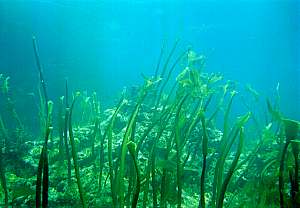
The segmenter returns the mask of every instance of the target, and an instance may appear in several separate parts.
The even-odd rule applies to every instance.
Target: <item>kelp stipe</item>
[[[8,134],[1,116],[0,114],[0,133],[1,137],[0,142],[0,182],[2,189],[4,193],[4,207],[7,208],[8,206],[8,193],[6,177],[5,167],[3,164],[3,157],[2,148],[7,148],[4,146],[6,146],[8,139]],[[4,138],[4,141],[1,140]],[[2,145],[3,144],[5,145]]]
[[[180,142],[181,138],[181,129],[182,127],[180,123],[180,115],[182,107],[185,101],[187,100],[188,96],[189,95],[185,95],[180,102],[176,112],[175,123],[175,135],[176,153],[177,172],[177,201],[178,199],[177,207],[179,208],[181,207],[182,199],[182,167],[182,163],[180,158],[181,156]]]
[[[152,187],[152,201],[153,207],[157,207],[158,205],[157,199],[158,200],[157,194],[158,190],[158,186],[156,176],[156,152],[157,144],[163,133],[166,129],[168,122],[169,121],[176,106],[174,104],[164,113],[162,113],[158,123],[158,129],[157,133],[155,137],[151,143],[147,168],[146,175],[146,184],[147,184],[149,184],[150,176],[151,173],[152,179],[151,183]],[[149,190],[149,186],[147,185],[145,189],[144,194],[147,195]],[[146,200],[147,196],[144,196],[144,200]]]
[[[95,150],[95,143],[99,137],[101,141],[101,155],[103,154],[103,150],[104,138],[101,132],[100,123],[101,122],[100,117],[100,102],[98,101],[96,92],[93,92],[92,98],[93,110],[93,115],[94,117],[92,122],[93,122],[94,127],[92,136],[91,149],[92,153],[92,157],[94,158],[96,157]]]
[[[65,85],[65,107],[64,122],[64,126],[63,135],[65,150],[65,155],[67,162],[67,169],[68,183],[70,186],[71,182],[71,160],[69,144],[70,142],[68,141],[69,123],[69,116],[70,112],[69,101],[68,82],[66,78]]]
[[[288,148],[289,144],[293,143],[292,144],[293,155],[294,157],[295,162],[295,166],[294,177],[291,171],[290,173],[291,187],[291,195],[293,204],[296,204],[296,200],[295,197],[299,190],[298,177],[298,171],[299,167],[298,160],[299,149],[298,144],[293,142],[293,140],[297,140],[300,138],[297,138],[300,127],[299,121],[295,121],[290,119],[282,119],[284,125],[285,131],[286,140],[283,146],[283,148],[281,154],[280,164],[279,175],[279,185],[280,203],[280,207],[283,208],[286,206],[284,200],[284,172],[285,158]]]
[[[63,161],[64,152],[63,147],[64,149],[64,96],[62,96],[59,98],[58,115],[57,121],[58,125],[59,141],[59,156],[61,161]]]
[[[203,134],[202,143],[202,158],[203,156],[202,163],[202,169],[200,181],[200,193],[199,208],[205,208],[205,178],[207,161],[208,147],[208,136],[207,129],[206,125],[205,116],[203,112],[202,113],[201,111],[200,116],[202,127]]]
[[[132,208],[136,208],[137,206],[140,190],[141,183],[140,172],[138,163],[137,159],[136,144],[134,142],[130,141],[127,143],[127,147],[131,156],[133,160],[136,173],[136,185],[133,197],[131,206]]]
[[[73,133],[72,122],[72,115],[75,102],[78,96],[80,96],[80,93],[76,93],[70,108],[69,121],[69,135],[71,147],[72,156],[74,165],[75,175],[77,182],[78,189],[82,205],[83,208],[86,208],[87,206],[85,199],[85,193],[82,185],[81,180],[79,169],[76,146]]]
[[[217,208],[222,208],[223,206],[224,199],[227,187],[233,174],[236,169],[237,164],[239,159],[242,152],[244,140],[244,130],[242,126],[239,130],[240,131],[239,140],[239,141],[236,154],[233,161],[232,161],[231,165],[223,182],[221,188],[217,203]]]
[[[179,42],[179,39],[177,39],[177,40],[174,44],[168,56],[167,57],[165,62],[162,68],[162,72],[161,72],[159,77],[158,75],[159,69],[159,65],[158,66],[156,69],[155,74],[156,75],[155,78],[159,78],[164,79],[166,71],[168,67],[170,61],[173,55],[176,50],[177,46]],[[158,84],[156,89],[158,94],[157,93],[154,97],[156,100],[155,108],[157,108],[161,98],[161,93],[162,95],[163,89],[161,88],[165,88],[163,86],[160,88],[161,83],[162,82],[158,83]],[[161,51],[161,56],[162,56],[164,51],[164,47],[165,48],[163,45],[163,49]],[[160,65],[161,60],[159,60],[159,63]],[[160,58],[161,59],[162,57],[160,57]]]
[[[49,179],[49,172],[48,151],[48,142],[51,131],[53,129],[52,124],[52,115],[53,105],[52,101],[49,101],[48,104],[47,110],[48,114],[47,123],[47,127],[45,133],[44,145],[43,145],[38,165],[37,179],[36,186],[36,207],[38,208],[42,206],[44,208],[48,207],[48,199]],[[41,193],[42,195],[42,201],[41,198]]]
[[[213,184],[212,197],[212,202],[216,207],[216,199],[218,198],[218,194],[220,191],[223,175],[223,168],[225,160],[224,153],[223,153],[225,149],[228,135],[227,136],[229,129],[229,115],[231,108],[233,100],[236,94],[235,90],[234,92],[232,92],[228,103],[226,109],[224,116],[223,127],[223,133],[221,141],[219,153],[220,155],[217,160],[216,168],[215,168]],[[227,85],[224,86],[224,91],[222,99],[222,101],[227,93]]]
[[[108,147],[107,145],[108,151],[109,172],[110,182],[111,195],[112,199],[113,207],[117,207],[117,201],[116,186],[115,181],[116,177],[113,170],[113,159],[112,154],[113,136],[113,130],[116,118],[121,109],[126,103],[126,101],[122,98],[118,104],[114,113],[111,118],[109,123],[103,136],[105,140],[106,136],[107,137]]]
[[[41,88],[42,89],[43,97],[43,99],[41,95],[41,106],[43,101],[45,106],[44,111],[46,112],[42,112],[46,116],[45,121],[45,130],[44,143],[39,160],[38,169],[36,187],[36,206],[37,208],[41,206],[41,204],[43,208],[48,207],[48,200],[49,178],[49,173],[48,150],[48,141],[52,128],[52,117],[53,103],[52,101],[48,101],[48,97],[45,80],[44,78],[43,71],[38,50],[37,42],[35,36],[32,37],[34,53],[39,75]],[[41,199],[41,191],[42,193],[42,202]]]
[[[171,67],[168,73],[166,78],[164,79],[161,87],[158,94],[156,107],[158,107],[158,105],[160,101],[162,94],[169,81],[172,74],[172,73],[179,62],[186,53],[186,51],[185,51],[181,53],[177,58]]]
[[[33,36],[32,39],[34,52],[36,63],[38,70],[40,81],[41,86],[44,98],[44,102],[46,113],[46,117],[48,114],[48,95],[46,87],[46,83],[44,78],[43,69],[41,64],[40,57],[38,49],[37,41],[35,36]]]
[[[146,83],[143,87],[141,91],[136,105],[133,112],[132,113],[128,122],[125,133],[123,139],[121,149],[120,160],[119,173],[117,177],[118,196],[119,204],[120,208],[124,207],[124,178],[125,164],[125,160],[127,149],[127,144],[132,133],[132,129],[136,120],[139,110],[143,101],[147,94],[148,87],[150,87],[150,83]]]
[[[0,113],[0,129],[1,141],[0,139],[1,145],[0,145],[4,150],[3,154],[4,153],[6,153],[8,148],[9,136],[8,130],[5,124],[4,123],[3,119]],[[1,152],[2,154],[2,151]]]

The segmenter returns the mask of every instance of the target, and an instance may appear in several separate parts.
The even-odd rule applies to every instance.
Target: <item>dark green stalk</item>
[[[140,140],[138,141],[137,146],[137,150],[135,151],[139,152],[141,148],[142,145],[149,134],[152,130],[157,124],[158,121],[156,121],[149,124],[149,125],[142,135]]]
[[[222,184],[219,196],[217,203],[217,208],[222,208],[223,206],[224,199],[227,187],[229,183],[232,176],[233,176],[234,172],[236,169],[237,164],[240,156],[242,152],[244,139],[244,131],[243,126],[240,130],[239,142],[236,154],[234,159],[231,165],[225,178],[223,183]]]
[[[169,120],[171,118],[174,107],[176,106],[174,102],[174,105],[165,112],[167,113],[162,113],[161,117],[160,118],[161,121],[159,127],[159,131],[158,131],[156,136],[152,142],[151,151],[150,149],[148,165],[149,169],[148,168],[149,173],[146,174],[150,176],[150,172],[151,170],[152,178],[152,194],[153,200],[152,198],[153,208],[158,207],[157,198],[157,193],[158,191],[156,177],[156,145],[161,137],[164,131],[165,130]],[[145,188],[148,189],[149,185]]]
[[[43,164],[44,166],[43,162],[44,148],[42,148],[42,150],[38,165],[37,177],[36,188],[36,208],[40,208],[41,206],[41,202],[42,202],[41,198],[42,188],[42,180]]]
[[[125,207],[131,207],[132,200],[131,199],[132,192],[134,191],[135,174],[135,169],[133,160],[129,160],[127,164],[128,167],[127,176],[128,183],[126,197],[125,196],[126,201],[125,199],[125,205],[126,203]]]
[[[95,156],[95,141],[98,135],[98,131],[100,131],[99,124],[99,118],[97,115],[94,122],[94,128],[92,136],[91,149],[93,159]]]
[[[285,131],[286,141],[283,148],[280,162],[279,179],[279,184],[280,202],[280,206],[281,208],[285,207],[284,202],[284,181],[283,177],[284,173],[284,164],[285,156],[287,152],[288,147],[291,142],[292,141],[296,139],[299,131],[299,122],[293,120],[287,119],[282,119],[283,122],[285,127]],[[298,156],[298,147],[294,146],[292,149],[294,154],[296,168],[298,168],[298,160],[297,162]],[[298,188],[298,182],[297,182],[297,186],[295,183],[292,187],[292,189],[294,188]],[[298,176],[298,173],[295,173],[295,176]],[[295,181],[298,181],[298,180],[299,179],[295,178]]]
[[[296,196],[297,192],[294,190],[296,189],[295,184],[295,180],[293,172],[293,169],[291,168],[289,168],[288,173],[289,173],[289,177],[291,189],[290,190],[291,200],[292,208],[297,208],[297,201]]]
[[[280,164],[279,177],[279,185],[280,201],[280,207],[283,208],[285,207],[284,202],[284,181],[283,177],[284,171],[284,163],[285,157],[288,147],[290,143],[290,141],[287,141],[284,145],[281,156]]]
[[[298,160],[299,152],[299,145],[297,142],[293,142],[293,140],[297,140],[300,126],[300,124],[298,121],[287,119],[283,119],[283,121],[285,125],[285,132],[287,141],[291,141],[293,155],[294,157],[295,168],[294,173],[293,179],[294,177],[293,183],[291,187],[292,197],[292,201],[296,202],[296,195],[299,191],[299,185],[298,181],[299,181],[298,177],[299,169],[299,164]]]
[[[127,145],[129,152],[133,160],[136,173],[136,180],[137,180],[135,189],[131,206],[132,208],[136,208],[137,206],[140,190],[140,175],[139,168],[138,164],[137,159],[136,145],[131,140]]]
[[[68,79],[65,79],[65,105],[68,109],[69,105],[69,94],[68,91],[69,93],[68,86]]]
[[[0,151],[0,181],[1,183],[2,189],[4,193],[4,202],[5,206],[3,207],[8,208],[8,193],[6,180],[5,171],[3,164],[3,156],[2,151]],[[2,149],[2,147],[0,144],[0,150]]]
[[[47,126],[44,143],[40,157],[38,167],[37,179],[36,186],[36,207],[38,208],[42,205],[43,208],[49,207],[48,206],[48,199],[49,179],[49,174],[48,153],[48,142],[49,138],[52,128],[51,124],[52,116],[53,103],[49,100],[47,107],[48,116],[47,117]],[[42,195],[42,201],[41,198],[41,193]]]
[[[164,105],[163,106],[163,110],[161,111],[165,111],[166,106],[167,107],[172,95],[175,90],[178,83],[176,82],[175,81],[171,88],[170,93],[169,91],[168,96],[166,100]]]
[[[292,147],[294,158],[295,168],[294,172],[294,176],[293,176],[294,178],[292,186],[291,185],[292,189],[291,191],[292,193],[292,201],[296,202],[296,195],[299,191],[299,183],[298,185],[299,178],[298,180],[299,165],[298,161],[299,149],[298,144],[293,144],[292,142]]]
[[[222,157],[222,161],[225,162],[225,160],[229,153],[231,148],[239,134],[240,128],[236,127],[234,128],[233,128],[230,134],[231,135],[234,135],[232,136],[231,136],[231,140],[227,143],[223,151]]]
[[[43,182],[42,199],[42,207],[44,208],[48,207],[48,199],[49,181],[49,170],[48,153],[48,148],[46,144],[44,147],[43,155],[44,159],[43,164]]]
[[[148,165],[146,167],[145,173],[146,171],[145,178],[144,188],[143,195],[143,203],[142,207],[145,208],[149,207],[148,206],[148,198],[150,179],[150,171],[151,173],[149,162],[148,160]]]
[[[63,158],[63,152],[64,152],[63,148],[64,144],[63,145],[64,141],[64,125],[63,108],[63,97],[60,97],[59,109],[58,114],[58,123],[59,139],[59,152],[60,158]]]
[[[103,173],[104,161],[104,146],[105,138],[103,135],[100,140],[100,155],[99,153],[100,158],[99,177],[99,192],[101,192],[102,188],[102,177]]]
[[[71,181],[71,160],[69,146],[68,138],[69,124],[68,126],[69,119],[69,115],[70,111],[68,97],[68,82],[66,78],[65,87],[65,103],[66,109],[65,107],[64,125],[64,140],[65,148],[67,163],[67,168],[68,182],[70,185]]]
[[[224,121],[223,132],[223,136],[221,142],[221,146],[226,145],[227,139],[228,141],[229,125],[229,117],[233,101],[234,98],[236,94],[236,92],[233,92],[231,95],[229,102],[224,115]]]
[[[205,118],[203,112],[201,115],[201,120],[203,132],[202,149],[203,160],[202,165],[202,170],[201,177],[200,188],[201,188],[200,192],[201,198],[200,196],[199,208],[205,208],[205,182],[206,164],[206,160],[208,152],[208,136],[206,127],[206,123]]]
[[[75,97],[72,103],[70,108],[69,121],[69,134],[70,142],[72,149],[72,154],[74,166],[75,174],[77,181],[78,189],[81,201],[83,208],[85,208],[87,207],[85,199],[84,192],[81,181],[79,169],[78,162],[76,146],[74,139],[73,131],[72,126],[72,115],[73,109],[76,99],[76,97]]]
[[[42,206],[43,207],[47,207],[48,205],[48,199],[49,179],[49,173],[48,154],[47,145],[51,130],[51,127],[48,127],[46,133],[45,140],[40,157],[38,167],[37,179],[36,186],[36,207],[38,208]],[[42,190],[42,180],[43,182],[43,193]],[[41,193],[42,195],[43,202],[41,199]]]
[[[42,156],[43,158],[43,181],[42,200],[42,207],[44,208],[48,207],[48,199],[49,181],[49,171],[48,152],[48,142],[50,135],[52,128],[53,130],[52,124],[52,120],[53,104],[50,100],[47,104],[47,110],[48,113],[47,118],[47,127],[44,145],[43,149],[44,149]]]
[[[180,141],[181,133],[181,127],[179,126],[180,114],[182,107],[184,103],[188,97],[188,95],[185,95],[180,102],[176,113],[175,122],[175,136],[176,150],[177,172],[177,198],[178,202],[177,207],[180,208],[181,208],[182,200],[182,172],[183,170],[180,157],[181,157]]]
[[[149,134],[154,127],[161,122],[162,118],[164,118],[169,112],[170,114],[170,110],[176,105],[174,105],[168,108],[166,106],[168,105],[164,105],[163,109],[160,116],[156,117],[154,114],[152,122],[148,125],[146,130],[145,130],[137,144],[137,152],[139,152],[142,145]]]
[[[228,139],[229,123],[229,118],[231,107],[233,102],[233,98],[234,98],[236,94],[234,91],[231,95],[230,99],[228,104],[224,115],[223,134],[221,141],[221,143],[219,153],[219,157],[217,161],[214,175],[212,199],[213,204],[215,205],[217,201],[216,201],[220,192],[221,187],[223,178],[224,160],[225,162],[224,154],[223,152],[226,146],[226,143]],[[223,100],[226,93],[224,91]]]
[[[67,163],[68,182],[70,185],[71,179],[71,160],[69,147],[68,136],[68,132],[69,128],[68,124],[69,120],[69,112],[70,110],[68,106],[65,111],[65,119],[64,123],[65,121],[64,130],[64,138],[65,148]]]
[[[168,170],[165,168],[163,168],[163,174],[161,180],[161,198],[160,205],[162,208],[166,208],[166,204],[167,188],[168,186],[167,181],[168,175]],[[166,162],[169,158],[169,156],[172,146],[172,142],[175,132],[176,131],[172,131],[172,133],[169,139],[167,139],[166,154],[164,159],[165,159]]]
[[[92,102],[94,117],[93,121],[94,125],[94,128],[93,133],[91,136],[91,144],[92,158],[95,158],[95,143],[96,139],[98,140],[100,136],[100,140],[102,147],[101,145],[100,151],[103,151],[103,146],[102,139],[104,142],[103,134],[102,136],[100,125],[100,104],[97,99],[97,95],[95,91],[92,96]],[[100,154],[102,154],[101,152]]]
[[[45,80],[43,75],[43,71],[40,60],[36,39],[33,35],[32,41],[33,39],[33,44],[34,52],[36,63],[39,73],[40,81],[43,92],[44,98],[45,111],[46,119],[46,133],[44,145],[42,151],[40,158],[37,177],[36,192],[36,208],[40,207],[41,182],[41,177],[43,173],[43,181],[42,202],[42,206],[43,208],[48,207],[48,200],[49,178],[49,174],[48,153],[48,147],[47,149],[49,135],[52,128],[51,126],[52,112],[53,103],[52,102],[48,102],[48,95],[47,93]]]
[[[42,65],[41,64],[40,59],[36,37],[34,36],[32,37],[34,52],[36,63],[38,69],[40,80],[41,85],[43,92],[45,104],[46,116],[48,113],[48,96],[46,88],[46,85],[43,73]]]
[[[124,105],[125,103],[123,99],[122,98],[117,106],[117,108],[112,117],[107,128],[105,133],[103,137],[105,138],[107,134],[108,148],[108,156],[109,168],[110,182],[112,199],[113,203],[113,207],[117,207],[117,199],[114,180],[115,177],[113,172],[113,168],[112,151],[112,144],[113,136],[112,134],[116,117],[121,109]]]
[[[4,140],[5,141],[1,141],[1,142],[3,145],[2,149],[3,148],[4,148],[4,152],[5,154],[8,148],[8,145],[9,137],[7,128],[5,127],[1,114],[0,116],[0,129],[1,135]]]
[[[157,193],[158,191],[156,177],[156,156],[155,158],[156,152],[156,145],[158,141],[158,140],[161,136],[165,128],[166,123],[164,126],[160,128],[159,132],[158,132],[156,137],[153,141],[152,147],[150,153],[150,159],[148,165],[150,167],[149,172],[151,168],[152,182],[152,189],[153,195],[152,193],[153,198],[152,203],[153,201],[153,208],[154,208],[158,207],[157,198]]]
[[[134,165],[134,161],[130,160],[128,165],[129,169],[129,173],[128,182],[129,183],[128,188],[128,193],[127,191],[128,199],[128,205],[127,205],[129,208],[130,204],[131,194],[133,190],[133,186],[136,181],[135,182],[136,176],[135,177],[136,173],[134,170],[135,169]],[[136,126],[136,122],[134,122],[132,129],[132,133],[129,140],[133,143],[135,139],[134,140],[135,136]],[[136,146],[134,142],[134,151],[136,151]]]
[[[172,73],[179,62],[186,53],[186,51],[185,51],[179,55],[171,67],[168,74],[166,78],[162,84],[162,85],[159,92],[157,99],[156,107],[157,107],[159,103],[163,92],[172,74]]]
[[[149,161],[150,161],[149,165],[151,168],[151,176],[152,196],[152,200],[153,208],[157,208],[158,206],[157,198],[158,200],[157,194],[158,190],[158,186],[156,178],[156,159],[155,161],[156,148],[154,147],[151,155],[152,155]],[[153,145],[156,146],[156,144]]]
[[[120,166],[118,178],[118,191],[120,208],[123,208],[124,206],[124,177],[125,167],[125,163],[127,148],[127,144],[132,133],[133,133],[132,130],[133,126],[136,121],[136,118],[138,114],[139,110],[144,99],[147,94],[147,89],[145,88],[143,89],[142,90],[139,99],[131,116],[128,123],[124,136],[122,143],[121,151]]]
[[[170,61],[177,47],[179,40],[179,39],[174,43],[173,47],[170,52],[162,69],[162,71],[160,75],[160,78],[163,79],[165,75],[167,69]],[[158,106],[161,96],[162,90],[160,90],[158,98],[157,95],[157,91],[156,91],[155,98],[157,99],[156,102],[156,107]],[[161,82],[159,82],[156,89],[157,90],[158,90],[161,84]],[[158,71],[157,69],[156,76],[157,78],[158,76]]]
[[[189,126],[188,124],[188,130],[187,128],[185,135],[184,133],[184,137],[181,145],[180,148],[182,150],[186,144],[188,139],[190,136],[192,132],[196,126],[200,119],[200,117],[203,112],[203,110],[201,106],[198,106],[198,108],[195,113],[191,114],[194,115],[195,115],[192,119],[191,123],[190,124]]]
[[[228,134],[227,137],[227,142],[222,144],[221,149],[221,154],[218,162],[219,162],[216,167],[220,171],[222,171],[218,174],[220,174],[219,178],[220,188],[221,188],[223,176],[223,172],[226,158],[231,148],[239,134],[240,130],[249,119],[251,115],[251,113],[249,112],[245,114],[245,115],[238,118],[235,125]],[[218,199],[221,190],[217,192]]]

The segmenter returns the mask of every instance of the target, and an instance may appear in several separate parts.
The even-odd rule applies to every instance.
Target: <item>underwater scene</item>
[[[300,208],[300,160],[300,0],[54,0],[0,0],[0,207],[24,207],[143,208],[270,208]]]

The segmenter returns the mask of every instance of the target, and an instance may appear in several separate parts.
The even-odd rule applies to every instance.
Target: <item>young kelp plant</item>
[[[101,116],[100,115],[100,103],[98,100],[96,91],[95,93],[94,91],[92,95],[92,99],[93,117],[92,122],[94,125],[93,133],[91,136],[92,142],[91,140],[91,145],[92,157],[94,158],[96,157],[95,148],[95,142],[98,141],[99,137],[101,139],[100,158],[100,159],[104,157],[104,146],[103,148],[104,142],[104,138],[102,135],[100,125]]]
[[[226,190],[231,178],[232,177],[238,163],[238,161],[242,152],[243,145],[244,139],[244,131],[242,127],[239,130],[240,134],[239,139],[239,141],[236,154],[229,169],[225,178],[222,184],[222,185],[218,199],[217,204],[217,208],[222,208],[223,206],[224,199]]]
[[[72,156],[74,165],[75,175],[77,182],[78,189],[82,205],[83,208],[86,208],[87,206],[85,199],[85,195],[81,181],[78,162],[76,145],[75,142],[73,133],[72,122],[72,115],[74,106],[76,99],[80,94],[81,93],[76,93],[76,94],[71,105],[69,115],[69,132],[70,142],[72,151]]]
[[[65,157],[67,161],[67,166],[68,182],[70,185],[71,181],[71,159],[69,147],[68,135],[69,129],[69,118],[70,112],[69,101],[68,82],[66,79],[65,86],[65,107],[64,120],[64,124],[63,137],[65,149]]]
[[[139,96],[137,102],[133,111],[129,119],[123,139],[121,149],[120,160],[120,164],[119,171],[117,176],[118,184],[117,183],[118,191],[118,195],[119,205],[120,207],[124,207],[124,178],[125,164],[125,160],[127,149],[127,144],[132,134],[134,134],[133,129],[134,124],[135,126],[136,119],[143,101],[151,87],[153,87],[153,82],[150,80],[146,80],[146,81],[139,94]]]
[[[53,129],[52,124],[52,119],[53,103],[52,101],[48,101],[47,114],[48,112],[47,125],[45,135],[44,143],[42,149],[38,165],[37,179],[36,186],[36,206],[37,208],[42,206],[43,208],[48,207],[48,200],[49,180],[49,171],[48,150],[48,143],[50,134],[52,129]],[[42,202],[41,199],[41,194],[42,196]]]
[[[177,176],[177,201],[178,199],[177,206],[178,208],[181,207],[182,195],[182,173],[183,169],[181,159],[181,155],[182,155],[180,146],[181,134],[182,134],[181,131],[183,127],[183,121],[181,115],[181,110],[184,103],[187,100],[188,96],[189,95],[185,95],[181,100],[179,104],[176,112],[175,121],[175,140],[176,150]]]
[[[33,35],[32,41],[33,39],[33,45],[34,53],[38,70],[40,81],[40,85],[42,90],[43,96],[43,100],[41,95],[41,99],[45,104],[45,112],[44,112],[46,116],[45,121],[45,131],[44,142],[40,156],[38,167],[36,187],[36,207],[40,207],[42,205],[43,208],[48,207],[48,201],[49,179],[49,172],[48,149],[48,142],[51,131],[53,127],[52,126],[52,118],[53,102],[48,100],[48,96],[42,68],[40,60],[36,39]],[[42,202],[41,199],[41,193],[42,195]],[[43,106],[42,103],[41,101],[41,105]]]
[[[48,94],[46,89],[46,85],[43,73],[43,69],[41,64],[39,52],[36,37],[34,36],[32,37],[34,53],[37,67],[39,75],[40,81],[41,86],[44,98],[44,102],[46,114],[47,117],[48,105]]]
[[[5,167],[3,164],[3,156],[2,149],[4,149],[6,144],[7,144],[6,141],[8,140],[8,136],[7,131],[4,125],[4,123],[2,119],[1,114],[0,117],[0,153],[0,182],[2,189],[2,190],[4,193],[4,206],[5,208],[8,207],[8,195],[7,184],[5,172]]]
[[[297,194],[299,193],[299,180],[298,176],[299,172],[299,144],[300,136],[299,138],[300,126],[300,122],[298,121],[286,118],[281,114],[279,110],[279,106],[278,102],[273,106],[268,98],[267,101],[267,107],[273,121],[278,123],[278,129],[284,129],[285,135],[283,136],[281,135],[282,139],[280,141],[280,146],[282,150],[280,152],[279,177],[278,178],[279,184],[279,188],[280,208],[285,207],[290,205],[294,208],[299,206],[300,202],[297,198]],[[284,177],[285,161],[289,158],[286,158],[288,151],[288,147],[291,145],[294,162],[294,171],[291,164],[288,168],[288,172],[290,183],[290,197],[287,196],[284,189]],[[280,98],[278,92],[278,86],[277,89],[277,102]],[[284,200],[287,199],[287,202]]]
[[[140,190],[141,182],[141,178],[140,174],[139,167],[137,159],[136,144],[134,142],[130,141],[127,143],[127,147],[134,163],[134,165],[136,173],[136,185],[133,197],[131,206],[132,208],[136,208],[137,206]]]
[[[113,130],[115,123],[116,118],[118,114],[122,108],[126,103],[126,101],[122,98],[118,104],[114,113],[111,118],[104,134],[103,138],[106,138],[107,136],[107,150],[109,166],[109,173],[110,183],[112,202],[114,207],[117,207],[117,200],[115,180],[115,176],[113,168],[113,158],[112,154],[113,136]]]
[[[281,208],[286,207],[285,203],[284,202],[284,181],[283,177],[284,173],[284,163],[289,144],[292,144],[292,150],[294,158],[295,164],[295,169],[294,171],[290,170],[289,171],[291,186],[291,200],[293,207],[297,207],[296,204],[296,195],[299,191],[298,176],[299,167],[298,162],[299,147],[298,146],[299,140],[298,135],[300,127],[300,122],[289,119],[283,119],[283,125],[284,123],[286,142],[285,140],[281,154],[280,166],[279,175],[279,184],[280,202],[280,206]]]
[[[202,169],[200,183],[200,195],[199,208],[205,208],[205,180],[206,168],[208,149],[208,135],[206,125],[205,117],[203,112],[202,111],[200,116],[201,118],[201,122],[203,131],[202,152],[203,158],[202,165]]]
[[[58,113],[57,117],[58,115],[57,123],[58,123],[59,141],[59,152],[61,161],[63,161],[64,153],[64,121],[64,96],[61,96],[59,99]]]

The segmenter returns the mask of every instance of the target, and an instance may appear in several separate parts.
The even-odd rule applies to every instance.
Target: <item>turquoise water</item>
[[[7,195],[9,207],[34,207],[38,195],[36,191],[38,162],[43,161],[43,167],[49,167],[49,184],[49,207],[80,207],[84,204],[77,188],[78,178],[73,168],[76,154],[87,207],[135,207],[132,203],[138,182],[136,169],[140,171],[141,190],[136,207],[204,207],[201,200],[204,186],[206,207],[220,207],[221,186],[236,158],[237,162],[224,193],[224,207],[281,207],[298,207],[299,203],[297,170],[300,108],[300,2],[295,0],[111,0],[0,0],[0,72],[1,76],[0,113],[1,173],[0,206],[4,206]],[[33,35],[35,37],[48,97],[45,99],[32,42]],[[107,143],[112,139],[112,164],[114,181],[110,181],[109,147]],[[53,114],[48,116],[45,107],[48,100],[54,101]],[[283,174],[283,198],[284,202],[280,201],[280,186],[279,171]],[[76,100],[72,118],[69,125],[69,108],[73,100]],[[294,136],[290,139],[289,121],[296,128]],[[44,159],[41,153],[42,147],[48,149]],[[242,142],[244,146],[241,156],[237,153]],[[48,139],[44,140],[46,130],[52,131]],[[66,103],[66,79],[68,84],[68,102]],[[200,181],[201,174],[205,175],[205,186]],[[136,154],[131,152],[137,144],[139,149]],[[119,102],[120,111],[113,120]],[[203,163],[207,149],[207,166]],[[71,135],[73,131],[75,135],[73,147]],[[204,148],[206,135],[208,140],[208,147]],[[45,165],[45,158],[49,159],[49,166]],[[80,92],[80,97],[76,98],[76,92]],[[138,169],[134,163],[134,157],[137,161]],[[218,185],[216,176],[221,177]],[[111,184],[117,189],[112,191]],[[287,144],[286,153],[283,147]],[[219,168],[223,171],[215,172]]]
[[[27,92],[35,91],[37,76],[33,58],[31,39],[32,34],[37,36],[41,48],[40,52],[48,82],[50,94],[57,98],[62,92],[62,87],[65,77],[70,78],[70,85],[75,89],[96,90],[109,100],[125,86],[135,85],[140,82],[142,73],[148,75],[153,73],[159,54],[160,49],[165,41],[169,49],[176,39],[180,39],[180,48],[186,48],[190,46],[196,51],[207,56],[207,65],[206,70],[210,72],[221,72],[229,79],[236,80],[240,83],[248,83],[252,85],[264,95],[271,95],[279,82],[284,110],[289,116],[299,117],[299,56],[299,1],[286,0],[240,1],[166,1],[104,1],[7,1],[3,0],[0,7],[1,23],[0,27],[2,52],[0,65],[1,71],[15,78],[19,88]]]

